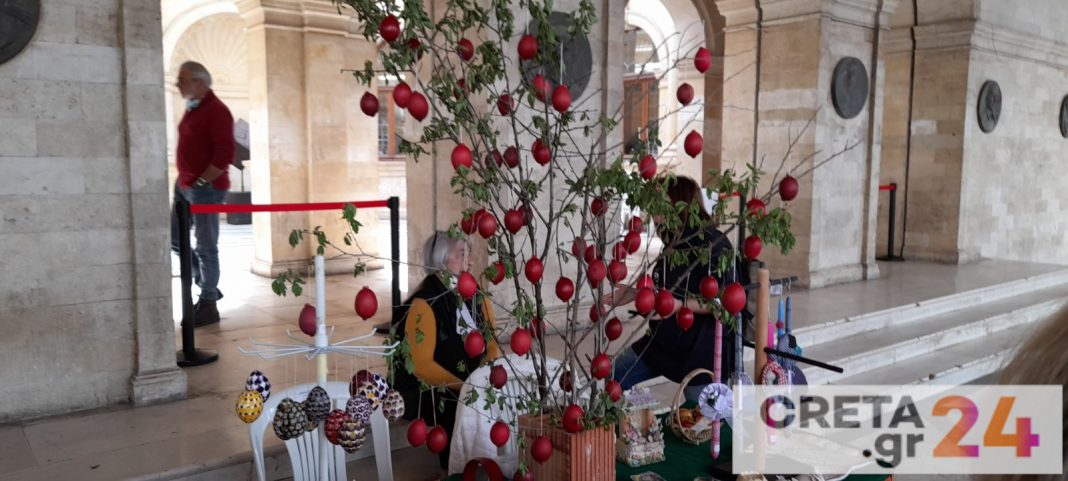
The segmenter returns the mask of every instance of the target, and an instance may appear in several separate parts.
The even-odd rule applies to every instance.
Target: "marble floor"
[[[256,368],[268,374],[275,386],[286,386],[314,380],[314,364],[298,357],[268,361],[238,352],[237,346],[252,347],[249,338],[266,341],[286,341],[286,329],[296,330],[295,336],[303,336],[296,327],[297,314],[305,302],[314,303],[310,295],[282,298],[271,293],[270,280],[248,273],[250,230],[247,226],[224,226],[220,257],[224,259],[222,287],[227,297],[219,302],[222,322],[196,330],[196,346],[219,351],[220,357],[217,363],[188,369],[188,400],[141,408],[121,406],[0,427],[0,480],[248,479],[249,441],[247,427],[233,414],[234,400],[243,389],[248,373]],[[964,266],[937,265],[913,262],[880,264],[882,279],[809,291],[794,289],[792,294],[798,328],[866,312],[893,307],[1056,270],[1064,267],[996,261],[986,261]],[[327,318],[337,327],[336,340],[369,332],[374,323],[385,320],[383,308],[377,317],[364,322],[353,313],[353,294],[366,284],[376,291],[380,300],[389,300],[389,271],[383,268],[358,279],[343,274],[327,278]],[[424,449],[406,448],[393,452],[396,480],[430,480],[437,472],[435,457]],[[330,379],[346,380],[359,368],[383,371],[381,360],[351,359],[330,359]],[[361,479],[376,479],[371,458],[351,464],[349,473]],[[673,383],[659,383],[652,389],[667,404],[677,389]],[[279,452],[282,448],[275,436],[267,435],[267,452]],[[626,323],[623,340],[638,327],[636,322]],[[562,341],[552,341],[549,353],[562,352]],[[383,339],[376,336],[367,342],[379,344]]]

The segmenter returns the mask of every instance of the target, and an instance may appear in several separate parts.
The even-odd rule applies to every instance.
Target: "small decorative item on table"
[[[684,389],[694,377],[703,374],[714,375],[711,371],[704,369],[694,369],[680,383],[673,402],[672,411],[669,417],[670,426],[674,434],[684,441],[696,445],[709,441],[714,433],[712,428],[714,419],[704,416],[699,408],[690,409],[681,407],[684,397]]]
[[[656,415],[660,404],[647,388],[634,388],[625,394],[627,415],[619,421],[619,435],[616,441],[616,450],[618,459],[629,466],[634,467],[665,461],[665,446],[661,421]]]

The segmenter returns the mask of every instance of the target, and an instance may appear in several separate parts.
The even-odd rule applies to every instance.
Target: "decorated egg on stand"
[[[258,370],[254,370],[249,376],[246,382],[246,391],[256,391],[262,396],[264,401],[268,400],[270,395],[271,384],[268,377]]]
[[[379,399],[384,399],[390,388],[388,383],[382,375],[376,373],[372,375],[372,380],[378,393]]]
[[[273,421],[273,427],[276,434],[279,438],[284,441],[301,436],[307,428],[308,424],[308,418],[302,406],[298,403],[289,398],[284,398],[278,406]]]
[[[372,411],[376,409],[381,405],[382,399],[380,396],[375,384],[372,382],[364,382],[358,387],[356,396],[366,398],[370,403]]]
[[[346,413],[355,420],[362,423],[368,422],[370,417],[374,410],[370,400],[363,396],[357,396],[350,398],[346,405]]]
[[[315,386],[309,393],[307,398],[304,402],[304,409],[310,422],[317,424],[325,420],[330,411],[331,405],[330,399],[326,391],[321,386]]]
[[[324,434],[329,442],[335,445],[339,445],[339,432],[343,421],[349,418],[345,411],[340,409],[336,409],[331,411],[324,422]]]
[[[398,391],[390,389],[384,398],[382,407],[384,416],[391,422],[396,422],[402,417],[405,411],[405,404],[402,396]]]
[[[354,453],[361,447],[365,440],[366,436],[366,424],[348,417],[341,421],[338,433],[338,444],[348,453]]]
[[[252,423],[259,417],[262,412],[264,406],[263,397],[258,392],[246,390],[239,395],[236,405],[236,411],[240,419],[246,423]]]

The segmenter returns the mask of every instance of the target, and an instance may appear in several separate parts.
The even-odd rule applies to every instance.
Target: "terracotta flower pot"
[[[576,433],[567,433],[563,428],[551,425],[548,416],[530,416],[522,415],[520,419],[520,428],[526,440],[527,449],[519,455],[527,467],[533,471],[535,481],[615,481],[615,426],[592,429]],[[552,444],[553,452],[549,459],[539,465],[531,456],[529,448],[539,435],[546,435]]]

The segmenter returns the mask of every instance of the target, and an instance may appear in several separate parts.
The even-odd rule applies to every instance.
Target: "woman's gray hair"
[[[450,238],[447,232],[438,230],[428,238],[424,244],[423,253],[423,263],[424,269],[428,275],[433,274],[445,269],[445,265],[449,255],[452,250],[458,248],[463,248],[465,244],[464,239],[454,238]]]
[[[187,70],[190,74],[192,78],[200,80],[210,89],[212,85],[212,76],[205,66],[200,63],[193,61],[186,61],[180,66],[180,70]]]

